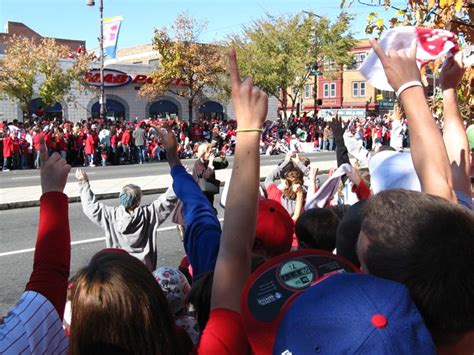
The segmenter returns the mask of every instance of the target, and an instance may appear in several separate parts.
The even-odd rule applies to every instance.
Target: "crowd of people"
[[[153,161],[164,161],[167,156],[155,127],[170,127],[178,139],[178,155],[181,159],[198,158],[198,146],[203,143],[211,143],[215,149],[218,156],[229,156],[234,154],[236,138],[236,122],[202,118],[192,123],[178,118],[166,120],[151,119],[141,120],[137,118],[131,121],[117,121],[90,118],[81,122],[74,123],[67,120],[45,118],[42,109],[27,122],[7,121],[0,123],[0,165],[3,171],[19,169],[39,168],[39,138],[44,137],[50,154],[56,152],[72,166],[99,166],[129,164],[141,164]],[[264,123],[260,148],[261,154],[270,155],[285,154],[289,151],[303,151],[302,143],[309,143],[308,152],[327,151],[334,151],[336,147],[333,129],[325,119],[309,117],[305,113],[301,116],[291,116],[288,120],[278,119]],[[392,128],[391,115],[382,116],[354,117],[350,120],[350,128],[367,150],[376,150],[380,145],[389,145]],[[408,133],[406,121],[401,126],[403,136],[402,147],[408,147]]]
[[[43,194],[40,201],[40,217],[33,270],[25,291],[0,326],[0,353],[139,354],[334,354],[347,353],[394,354],[471,354],[474,346],[474,219],[470,181],[470,151],[455,92],[465,69],[459,56],[448,58],[439,81],[443,91],[444,125],[441,133],[426,103],[413,44],[409,52],[383,51],[376,40],[370,42],[382,64],[388,80],[403,105],[390,119],[395,127],[387,145],[381,145],[367,160],[368,174],[351,165],[348,152],[370,148],[363,136],[365,122],[355,119],[346,123],[335,117],[328,128],[328,150],[335,141],[337,166],[323,185],[318,182],[318,169],[293,146],[260,186],[260,157],[264,140],[279,132],[279,126],[265,122],[269,98],[248,78],[241,80],[235,50],[229,52],[229,66],[235,121],[234,161],[230,180],[225,183],[224,220],[222,228],[213,205],[215,178],[212,145],[200,145],[199,158],[192,173],[188,173],[179,160],[182,137],[169,126],[150,125],[167,157],[173,184],[150,205],[141,206],[141,189],[134,184],[125,185],[118,198],[119,206],[107,206],[95,200],[86,172],[77,169],[83,210],[90,220],[105,229],[106,249],[99,251],[83,269],[70,276],[70,235],[67,197],[63,191],[71,167],[59,152],[52,152],[43,134],[38,138],[38,156]],[[179,205],[185,254],[179,265],[159,267],[156,229]],[[402,152],[404,119],[412,136],[410,152]],[[147,123],[142,121],[130,136],[146,137]],[[301,123],[295,122],[295,136],[301,135]],[[146,148],[139,139],[139,157]],[[385,137],[377,133],[373,145]],[[225,153],[220,162],[225,167]]]

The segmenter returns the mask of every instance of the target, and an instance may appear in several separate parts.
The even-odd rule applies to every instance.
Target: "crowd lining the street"
[[[63,192],[71,168],[61,150],[52,152],[46,130],[38,128],[38,157],[43,195],[40,201],[40,216],[33,271],[24,293],[0,325],[0,353],[121,354],[329,354],[351,353],[386,354],[471,354],[474,348],[474,221],[470,180],[470,151],[455,92],[465,69],[459,56],[448,58],[439,81],[443,91],[444,125],[441,133],[426,103],[416,59],[416,41],[409,51],[385,53],[375,39],[370,42],[383,66],[386,77],[404,105],[386,122],[375,122],[376,135],[371,130],[372,148],[365,137],[365,120],[354,119],[346,124],[335,117],[327,128],[327,141],[317,122],[294,120],[289,132],[278,124],[265,122],[269,98],[248,78],[241,80],[234,49],[229,52],[229,69],[236,122],[209,123],[208,137],[183,134],[183,121],[161,128],[158,122],[136,122],[133,128],[138,162],[144,162],[150,131],[166,153],[173,185],[150,205],[141,206],[141,189],[134,184],[125,185],[119,196],[119,206],[107,206],[97,201],[90,187],[88,174],[80,168],[76,171],[84,214],[104,230],[107,248],[94,255],[89,264],[70,277],[70,235],[67,197]],[[220,185],[215,179],[212,143],[200,149],[191,175],[180,162],[182,141],[221,140],[213,146],[220,149],[235,135],[234,160],[231,178],[225,186],[221,203],[225,208],[222,228],[208,195],[217,195]],[[158,267],[157,227],[174,212],[181,222],[185,254],[180,265]],[[330,150],[334,139],[338,166],[323,185],[317,183],[318,168],[298,153],[298,142],[291,144],[293,134],[297,140],[309,140]],[[263,188],[260,184],[260,155],[268,151],[261,142],[283,139],[286,134],[291,139],[284,159],[266,179]],[[369,177],[350,164],[349,152],[359,152],[360,161],[367,158]],[[410,152],[403,152],[403,125],[407,125],[413,137]],[[93,133],[92,121],[84,140],[100,139],[101,130]],[[87,144],[84,149],[90,164],[96,164]],[[392,124],[391,136],[387,138],[382,126]],[[378,144],[376,153],[369,158],[365,153]],[[345,185],[348,198],[340,199]]]

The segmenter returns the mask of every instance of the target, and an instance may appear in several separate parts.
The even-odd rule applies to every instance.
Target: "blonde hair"
[[[211,146],[209,143],[203,143],[199,145],[197,151],[197,156],[198,158],[202,158],[206,152],[208,152]]]

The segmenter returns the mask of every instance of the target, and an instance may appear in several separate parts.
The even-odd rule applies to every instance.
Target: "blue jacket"
[[[173,179],[173,189],[176,195],[183,203],[183,214],[186,227],[184,237],[184,247],[190,263],[193,269],[193,279],[198,279],[202,273],[213,271],[215,266],[220,243],[221,227],[214,210],[194,179],[185,169],[182,165],[177,165],[171,169],[171,175]]]

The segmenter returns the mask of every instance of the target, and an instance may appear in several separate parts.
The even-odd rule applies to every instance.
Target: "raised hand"
[[[335,117],[333,117],[331,122],[330,124],[333,130],[335,136],[343,136],[345,129],[344,123],[343,123],[341,118],[337,116]]]
[[[180,160],[177,154],[178,147],[176,137],[174,133],[170,130],[165,129],[161,127],[158,131],[158,134],[161,139],[163,143],[163,147],[165,148],[168,162],[170,167],[172,168],[177,165],[181,164]]]
[[[440,83],[442,90],[456,89],[460,82],[463,76],[466,69],[463,62],[463,52],[459,52],[453,57],[447,58],[442,68],[440,78]]]
[[[346,174],[348,178],[353,184],[357,186],[360,184],[361,180],[358,168],[352,167],[351,171]]]
[[[268,95],[253,84],[253,80],[249,77],[242,81],[241,80],[237,62],[235,49],[231,49],[229,53],[229,65],[232,94],[232,99],[236,120],[237,120],[239,129],[259,129],[262,127],[267,115],[268,107]]]
[[[88,181],[89,179],[87,174],[84,170],[80,169],[76,169],[75,176],[78,181]]]
[[[40,151],[39,149],[41,168],[40,172],[42,191],[43,194],[53,191],[63,192],[65,185],[67,181],[67,177],[71,169],[71,166],[67,164],[65,160],[61,158],[59,154],[56,152],[49,156],[43,137],[40,137]]]
[[[163,143],[163,145],[167,152],[167,154],[172,153],[177,151],[177,143],[175,134],[171,131],[164,128],[159,128],[158,133]]]
[[[374,51],[380,59],[389,83],[396,92],[404,84],[413,81],[421,81],[421,75],[416,63],[417,40],[413,40],[408,55],[405,50],[401,50],[397,51],[392,49],[386,54],[375,39],[370,39],[370,43]]]

